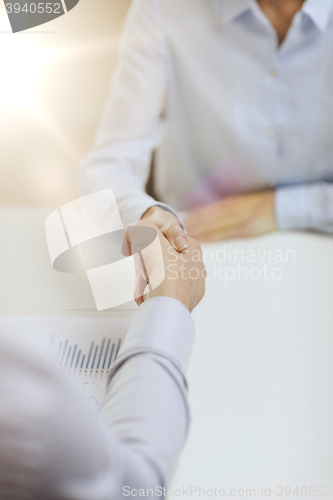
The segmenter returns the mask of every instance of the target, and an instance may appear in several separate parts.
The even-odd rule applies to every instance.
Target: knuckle
[[[180,224],[176,224],[172,223],[174,224],[170,224],[169,228],[172,232],[184,234],[184,233],[183,229],[178,225]]]
[[[175,238],[178,236],[182,236],[186,237],[184,232],[180,226],[175,224],[170,224],[166,230],[166,235],[170,238]]]

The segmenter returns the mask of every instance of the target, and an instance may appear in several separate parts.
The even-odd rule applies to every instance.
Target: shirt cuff
[[[148,195],[144,193],[140,194],[141,195],[134,194],[130,197],[126,197],[126,203],[123,204],[119,201],[119,206],[121,214],[122,219],[124,226],[138,222],[141,218],[144,213],[150,208],[157,205],[156,201]]]
[[[121,214],[122,221],[125,227],[130,224],[138,222],[144,214],[150,208],[154,206],[158,206],[164,210],[169,212],[173,214],[177,219],[181,228],[182,228],[187,235],[185,225],[181,219],[175,211],[169,206],[161,202],[157,202],[150,196],[144,193],[140,195],[134,194],[132,196],[126,197],[126,203],[123,207],[123,202],[116,197]]]
[[[140,306],[134,317],[127,335],[117,357],[117,364],[130,355],[140,352],[151,352],[169,358],[185,375],[189,361],[195,334],[194,322],[187,308],[179,301],[170,297],[161,297],[150,298]]]
[[[309,229],[310,224],[309,219],[309,188],[306,186],[293,186],[289,187],[278,188],[275,193],[275,217],[278,229],[282,230],[299,229]]]

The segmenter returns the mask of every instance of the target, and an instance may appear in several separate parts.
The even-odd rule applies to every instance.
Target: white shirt
[[[280,49],[275,31],[255,0],[133,0],[124,28],[118,60],[105,113],[93,147],[81,165],[79,172],[80,189],[84,194],[110,187],[114,189],[125,225],[138,219],[155,201],[144,193],[152,151],[158,149],[156,164],[156,190],[161,200],[177,210],[186,210],[204,203],[214,202],[224,196],[246,192],[276,188],[275,207],[277,222],[280,229],[299,228],[333,232],[333,91],[333,0],[306,0],[300,12],[296,14],[287,36]]]
[[[127,497],[140,496],[140,491],[150,498],[165,498],[163,491],[168,485],[187,435],[189,419],[185,374],[194,337],[194,325],[190,313],[179,301],[168,297],[155,297],[140,306],[110,374],[100,419],[96,416],[75,387],[51,365],[49,360],[28,346],[0,334],[0,500],[25,500],[117,500]]]

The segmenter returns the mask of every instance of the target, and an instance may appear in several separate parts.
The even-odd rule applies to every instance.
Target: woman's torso
[[[333,24],[327,3],[326,18],[315,12],[313,16],[298,13],[280,50],[275,32],[256,4],[250,9],[233,0],[161,0],[161,14],[168,54],[166,65],[168,77],[168,107],[162,143],[157,157],[156,188],[161,198],[179,209],[186,209],[227,195],[290,184],[333,179]]]

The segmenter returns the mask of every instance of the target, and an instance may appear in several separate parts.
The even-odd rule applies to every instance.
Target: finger
[[[128,256],[132,255],[140,251],[145,248],[151,243],[151,239],[152,235],[151,230],[158,231],[158,228],[153,224],[149,222],[145,221],[140,221],[134,224],[130,224],[126,227],[124,237],[122,243],[121,251],[123,255]]]
[[[162,233],[163,233],[170,243],[175,249],[180,252],[188,248],[189,245],[187,236],[183,229],[178,225],[174,224],[164,224],[161,229]]]
[[[146,278],[141,274],[143,273],[138,274],[138,272],[136,272],[135,289],[135,298],[141,297],[144,293],[144,291],[148,283]]]
[[[134,299],[137,305],[139,306],[144,302],[144,298],[143,296],[135,299]]]
[[[145,292],[146,287],[148,286],[147,281],[146,275],[142,267],[141,263],[139,259],[139,256],[135,255],[134,257],[135,267],[135,283],[134,298],[137,304],[139,305],[144,301],[143,297]]]
[[[150,291],[148,283],[144,291],[142,299],[142,302],[146,301],[149,298],[148,295]]]
[[[126,227],[125,231],[124,236],[122,243],[121,250],[122,255],[127,256],[131,256],[132,254],[130,239],[127,229]]]

